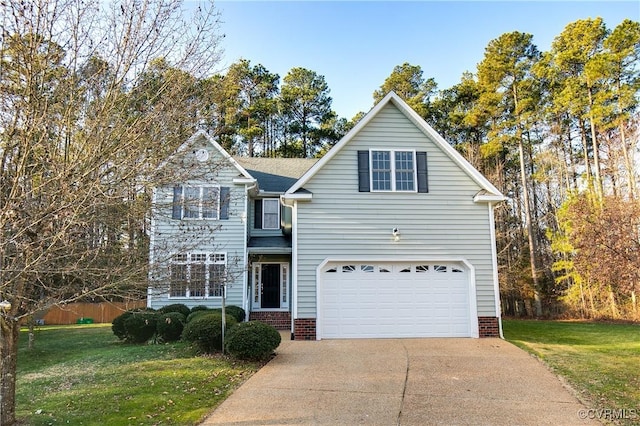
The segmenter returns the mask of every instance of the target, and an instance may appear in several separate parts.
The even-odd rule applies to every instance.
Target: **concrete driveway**
[[[562,425],[600,424],[591,420],[580,419],[587,411],[561,382],[537,360],[518,348],[501,339],[361,339],[353,340],[293,341],[283,339],[276,357],[240,387],[207,418],[203,425],[278,425],[282,424],[325,425]]]

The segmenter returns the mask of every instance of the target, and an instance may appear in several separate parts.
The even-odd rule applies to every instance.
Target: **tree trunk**
[[[20,327],[17,321],[0,313],[0,371],[2,379],[0,385],[0,425],[10,426],[15,424],[15,392],[17,361],[17,348]]]
[[[595,185],[596,193],[600,199],[603,197],[603,183],[601,177],[600,171],[599,150],[598,141],[597,141],[595,125],[593,114],[593,109],[592,90],[590,87],[588,90],[588,96],[590,107],[589,115],[590,127],[592,141],[594,164]]]
[[[531,209],[529,199],[527,180],[524,153],[524,147],[522,141],[522,137],[518,137],[518,143],[520,162],[520,171],[524,206],[529,246],[529,251],[535,303],[534,306],[535,311],[534,312],[536,317],[542,316],[542,305],[540,295],[536,261],[537,245],[533,230]]]
[[[620,135],[620,139],[624,162],[627,170],[627,174],[629,190],[629,199],[635,199],[636,195],[635,180],[635,169],[633,165],[633,161],[630,156],[627,148],[627,144],[625,131],[623,122],[619,126]]]

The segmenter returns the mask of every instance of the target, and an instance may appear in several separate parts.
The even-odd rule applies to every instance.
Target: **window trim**
[[[280,200],[276,198],[264,198],[261,200],[262,204],[262,225],[261,229],[266,230],[280,230],[280,223],[281,219],[280,214]],[[266,219],[265,221],[266,210],[265,205],[266,207],[265,201],[275,202],[277,206],[276,210],[277,218],[275,227],[266,227]],[[272,212],[268,214],[273,214]]]
[[[228,258],[226,252],[181,252],[172,254],[169,261],[169,286],[167,294],[169,299],[195,299],[199,300],[206,299],[221,299],[224,291],[228,272],[227,267],[227,262]],[[172,296],[172,269],[173,265],[177,265],[186,266],[185,277],[186,287],[184,291],[184,296]],[[191,280],[191,269],[192,265],[201,265],[205,264],[204,275],[204,282],[203,295],[191,296],[192,289],[190,288]],[[210,278],[211,265],[224,265],[224,278],[221,284],[221,295],[210,295],[211,285]],[[192,259],[197,256],[204,256],[204,261],[199,260],[197,261]],[[177,256],[184,257],[184,260],[177,260]]]
[[[370,192],[385,192],[418,193],[418,184],[417,157],[415,149],[375,149],[371,148],[369,151],[369,184]],[[390,172],[391,189],[374,189],[373,170],[373,152],[388,152],[390,156],[390,165],[391,167]],[[413,183],[413,190],[403,190],[397,189],[396,176],[396,153],[412,153],[412,159],[413,167],[412,171]]]
[[[184,184],[179,186],[180,190],[180,220],[221,220],[222,187],[219,185],[201,184]],[[187,211],[187,200],[185,196],[187,189],[196,188],[199,190],[197,210],[199,216],[195,217],[187,217],[186,213]],[[215,210],[205,208],[204,201],[204,193],[206,189],[214,189],[217,195],[215,198]],[[203,214],[205,210],[215,211],[215,216],[208,217],[204,217]]]

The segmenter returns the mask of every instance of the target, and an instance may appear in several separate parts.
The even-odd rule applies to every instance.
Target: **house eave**
[[[507,199],[501,194],[476,194],[472,200],[476,203],[497,203],[505,201]]]

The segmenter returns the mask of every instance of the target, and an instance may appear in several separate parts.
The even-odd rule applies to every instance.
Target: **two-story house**
[[[163,166],[177,174],[173,184],[157,188],[153,197],[148,305],[155,308],[173,303],[219,307],[226,288],[226,303],[243,307],[251,317],[291,331],[294,339],[405,337],[480,337],[501,335],[493,207],[505,197],[401,99],[391,92],[321,159],[233,158],[204,131],[196,132]]]

